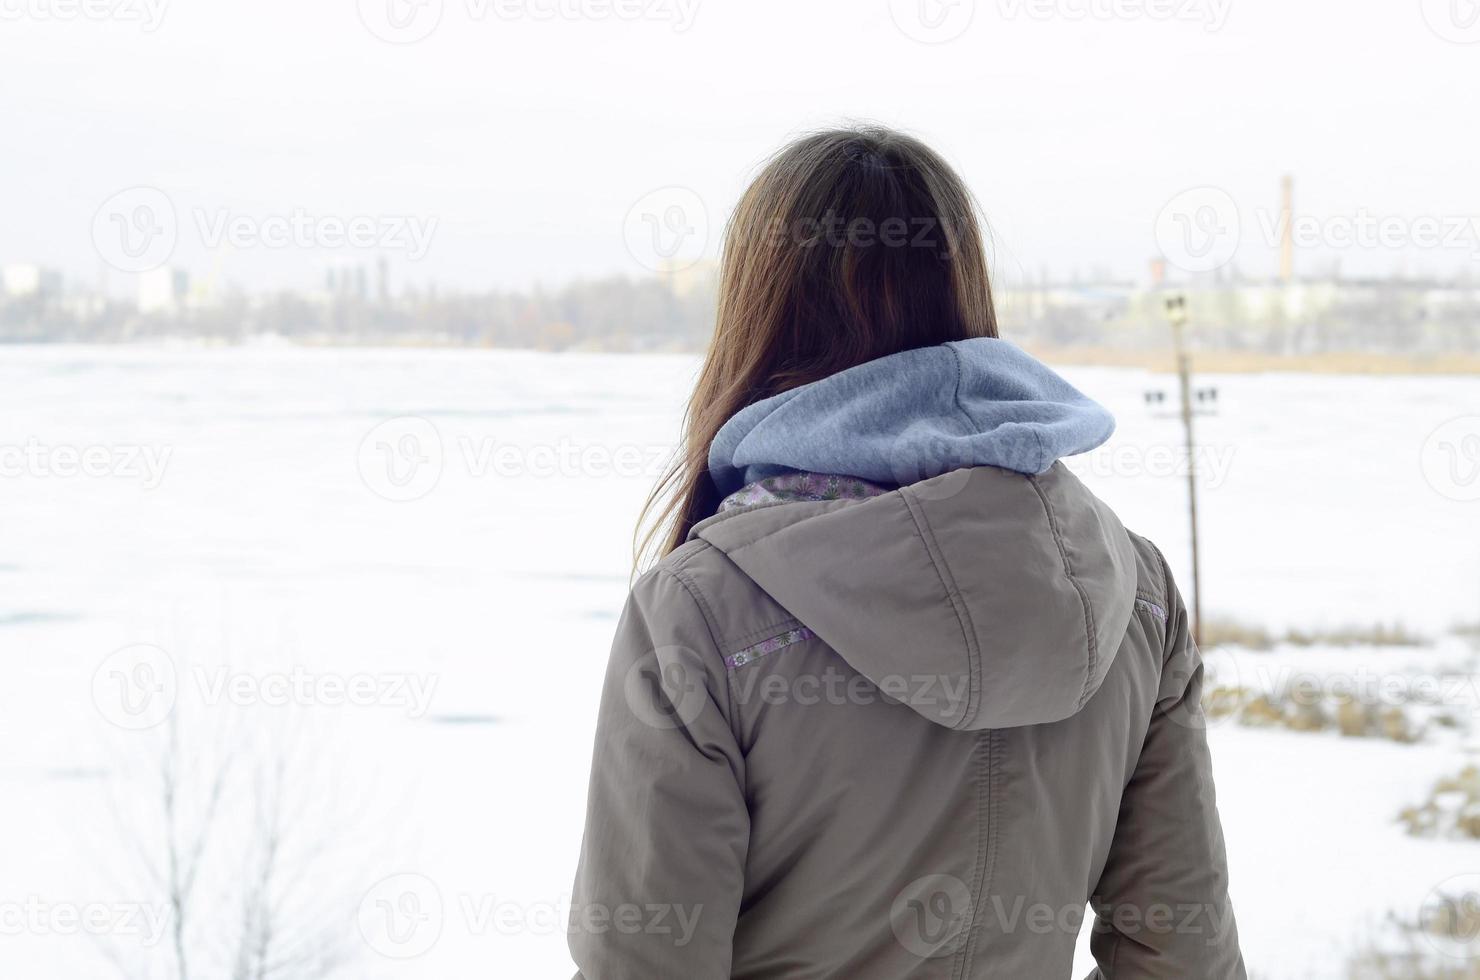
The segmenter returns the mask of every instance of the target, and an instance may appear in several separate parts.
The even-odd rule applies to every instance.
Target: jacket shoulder
[[[712,544],[701,539],[692,539],[666,556],[643,577],[656,575],[672,578],[685,588],[703,613],[722,655],[726,656],[753,643],[801,625],[797,619],[768,595],[727,556]]]
[[[1165,612],[1171,608],[1175,598],[1173,594],[1168,566],[1160,549],[1148,539],[1136,533],[1126,530],[1136,557],[1137,597],[1153,603]]]

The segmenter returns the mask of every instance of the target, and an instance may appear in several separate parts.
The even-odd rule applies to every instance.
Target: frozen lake
[[[671,443],[696,362],[688,357],[457,351],[197,350],[55,347],[0,352],[0,639],[9,679],[0,691],[1,976],[111,977],[108,955],[168,977],[169,940],[121,923],[158,910],[160,795],[151,788],[168,725],[141,727],[173,702],[189,799],[209,800],[209,774],[225,758],[243,782],[209,821],[200,802],[183,807],[179,834],[210,828],[194,922],[203,935],[234,915],[239,854],[250,850],[264,759],[288,761],[288,817],[317,863],[278,905],[287,925],[343,943],[346,977],[568,976],[563,918],[579,840],[596,692],[630,569],[632,524]],[[1219,391],[1217,414],[1200,419],[1205,609],[1275,629],[1397,621],[1433,637],[1480,618],[1480,501],[1480,484],[1455,440],[1479,431],[1480,379],[1254,375],[1202,378]],[[1240,918],[1251,968],[1264,978],[1340,978],[1344,948],[1390,909],[1412,916],[1430,888],[1452,874],[1480,870],[1480,847],[1407,839],[1392,818],[1459,763],[1457,745],[1407,747],[1221,726],[1213,734]],[[1144,402],[1147,390],[1172,390],[1174,378],[1128,369],[1065,369],[1065,375],[1116,412],[1121,427],[1111,446],[1074,466],[1133,529],[1157,540],[1189,588],[1180,424]],[[105,906],[98,929],[63,927],[66,910]],[[378,919],[410,910],[421,928],[383,928]],[[167,700],[127,697],[131,682]]]

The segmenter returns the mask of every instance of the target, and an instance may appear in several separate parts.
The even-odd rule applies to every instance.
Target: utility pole
[[[1185,329],[1188,318],[1185,296],[1179,294],[1166,298],[1166,311],[1172,327],[1180,390],[1180,413],[1183,424],[1188,465],[1188,491],[1192,570],[1192,633],[1194,641],[1200,646],[1202,642],[1202,625],[1200,577],[1200,556],[1198,526],[1198,504],[1193,399],[1190,358],[1186,348]]]

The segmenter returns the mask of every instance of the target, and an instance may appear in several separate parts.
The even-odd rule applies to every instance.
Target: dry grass
[[[1422,804],[1404,809],[1399,815],[1399,820],[1412,836],[1473,840],[1480,840],[1480,769],[1468,765],[1456,775],[1439,780],[1432,789],[1428,799]]]
[[[1253,650],[1265,651],[1271,649],[1275,642],[1274,637],[1263,627],[1226,617],[1214,617],[1204,620],[1201,632],[1201,646],[1209,649],[1221,646],[1235,646]]]
[[[1351,980],[1480,980],[1480,959],[1475,955],[1480,948],[1480,910],[1467,898],[1445,904],[1428,906],[1417,922],[1390,916],[1379,936],[1387,940],[1374,939],[1347,960],[1347,977]]]
[[[1480,964],[1461,961],[1437,962],[1437,956],[1410,952],[1387,952],[1376,950],[1369,950],[1348,961],[1348,980],[1480,980]]]
[[[1215,373],[1267,373],[1274,372],[1378,375],[1480,375],[1480,354],[1452,353],[1425,356],[1366,352],[1336,352],[1324,354],[1286,355],[1232,351],[1203,350],[1194,352],[1194,364],[1197,371]],[[1173,356],[1169,350],[1126,350],[1090,347],[1048,347],[1033,345],[1028,348],[1031,353],[1051,364],[1130,367],[1169,372],[1176,370]]]
[[[1347,626],[1311,631],[1291,629],[1284,635],[1283,642],[1296,646],[1315,646],[1319,645],[1343,647],[1366,646],[1417,647],[1427,645],[1429,639],[1409,630],[1400,623],[1388,624],[1376,623],[1368,626]]]
[[[1266,651],[1280,644],[1305,647],[1322,645],[1340,647],[1370,646],[1413,647],[1426,645],[1430,640],[1398,623],[1390,624],[1351,625],[1327,628],[1307,629],[1292,628],[1281,635],[1272,634],[1261,626],[1225,617],[1207,619],[1202,630],[1202,647],[1209,649],[1220,646],[1236,646],[1251,650]]]
[[[1402,706],[1360,703],[1348,697],[1335,697],[1316,700],[1284,694],[1261,693],[1245,688],[1218,687],[1205,691],[1202,703],[1205,716],[1213,721],[1232,718],[1244,727],[1288,730],[1293,732],[1312,733],[1335,731],[1345,737],[1378,738],[1401,744],[1412,744],[1421,740],[1425,733],[1423,726],[1416,724]]]

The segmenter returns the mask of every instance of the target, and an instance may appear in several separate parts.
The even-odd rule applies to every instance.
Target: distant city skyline
[[[1477,51],[1464,24],[1445,25],[1434,3],[1339,5],[1329,0],[1260,4],[1175,3],[1189,16],[1159,17],[1160,4],[1005,1],[936,9],[940,19],[909,20],[938,0],[642,3],[636,20],[601,15],[599,4],[568,3],[547,17],[521,7],[446,0],[425,6],[441,19],[390,37],[374,3],[221,0],[209,5],[160,2],[144,7],[118,2],[113,19],[64,18],[33,2],[8,8],[0,38],[0,126],[7,132],[0,264],[34,263],[122,297],[136,294],[137,282],[98,254],[93,227],[117,196],[143,189],[168,198],[179,224],[169,261],[197,278],[259,291],[313,288],[340,253],[374,262],[384,253],[394,281],[469,290],[515,289],[651,271],[631,247],[634,212],[675,193],[694,203],[692,253],[713,258],[726,215],[759,161],[797,131],[854,118],[902,126],[939,145],[979,194],[994,243],[994,274],[1005,285],[1050,275],[1139,279],[1164,246],[1165,210],[1189,192],[1223,194],[1240,216],[1244,232],[1230,264],[1251,278],[1276,275],[1281,251],[1265,230],[1287,173],[1297,180],[1297,214],[1314,222],[1313,244],[1297,250],[1303,272],[1456,277],[1480,267],[1480,183],[1474,180]],[[1333,246],[1325,232],[1369,221],[1400,227],[1391,244]],[[372,245],[345,249],[325,244],[334,228],[361,223]]]

